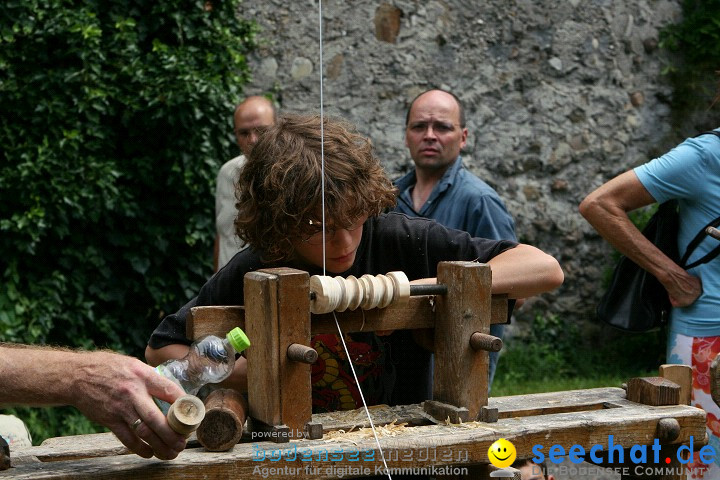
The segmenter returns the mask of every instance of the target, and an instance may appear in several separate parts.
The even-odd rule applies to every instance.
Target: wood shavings
[[[372,438],[373,434],[372,428],[368,427],[363,427],[356,429],[353,426],[349,431],[339,430],[326,432],[323,439],[328,442],[347,441],[353,442],[353,439]],[[393,437],[408,432],[407,423],[396,423],[397,419],[390,423],[385,425],[374,426],[378,437]]]

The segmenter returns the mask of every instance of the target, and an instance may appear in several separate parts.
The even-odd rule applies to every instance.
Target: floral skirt
[[[693,382],[691,396],[691,404],[707,411],[707,432],[709,440],[708,444],[714,448],[716,452],[720,452],[720,408],[713,400],[710,393],[710,364],[720,351],[720,336],[708,337],[692,337],[670,332],[667,347],[667,362],[673,364],[683,364],[692,366],[692,376]],[[687,464],[688,469],[687,476],[688,480],[704,479],[709,480],[716,480],[720,478],[720,455],[716,455],[715,463],[709,464],[702,463],[696,451],[692,462]]]

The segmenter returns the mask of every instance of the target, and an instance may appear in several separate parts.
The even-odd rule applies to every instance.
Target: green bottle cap
[[[226,337],[238,354],[243,351],[251,345],[250,341],[244,331],[241,328],[237,327],[228,332]]]

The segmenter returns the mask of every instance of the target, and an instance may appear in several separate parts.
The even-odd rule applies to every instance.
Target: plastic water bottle
[[[242,329],[236,327],[223,338],[212,335],[204,336],[192,344],[188,353],[184,358],[169,360],[155,368],[158,373],[178,384],[187,394],[194,395],[205,385],[209,383],[218,383],[229,377],[234,367],[236,353],[240,353],[250,346],[250,341]],[[162,411],[166,413],[170,406],[167,402],[155,399]]]

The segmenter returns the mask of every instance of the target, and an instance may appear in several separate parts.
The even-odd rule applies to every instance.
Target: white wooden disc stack
[[[410,282],[403,272],[397,271],[382,275],[364,275],[358,279],[352,275],[346,278],[315,275],[310,278],[310,291],[315,295],[311,302],[311,312],[316,314],[329,313],[333,311],[342,312],[348,310],[354,310],[359,307],[365,310],[376,308],[384,308],[392,304],[406,303],[410,295]]]

